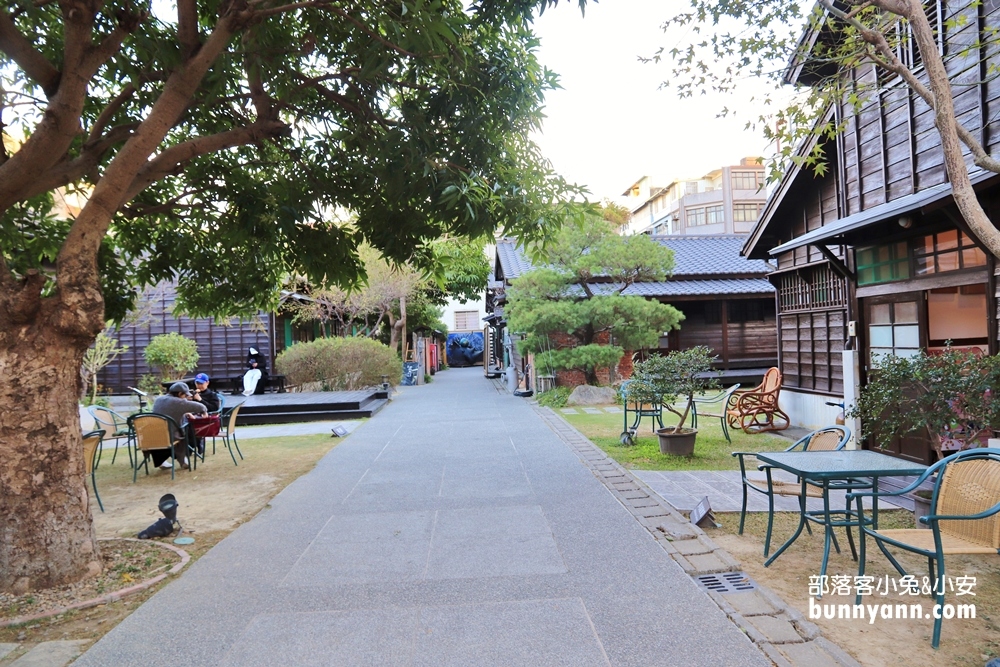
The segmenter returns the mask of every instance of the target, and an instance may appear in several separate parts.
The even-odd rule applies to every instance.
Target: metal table
[[[823,525],[825,530],[824,550],[820,576],[826,575],[831,542],[834,538],[833,529],[838,526],[846,528],[850,540],[850,528],[860,524],[858,513],[846,507],[842,510],[831,510],[829,499],[830,484],[835,482],[842,486],[860,478],[871,478],[872,489],[877,489],[878,478],[888,476],[918,476],[926,470],[927,466],[869,450],[842,450],[838,451],[794,452],[771,452],[755,454],[760,463],[787,471],[800,478],[803,500],[800,504],[800,522],[795,532],[765,563],[766,568],[798,538],[808,520]],[[808,482],[823,488],[823,511],[807,511],[804,499]],[[878,516],[878,498],[874,495],[871,518],[865,520],[877,528]],[[835,516],[843,515],[843,520],[834,520]]]

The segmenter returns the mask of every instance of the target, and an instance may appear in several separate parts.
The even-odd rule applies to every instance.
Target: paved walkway
[[[431,385],[405,389],[387,408],[271,501],[270,508],[239,528],[91,648],[74,664],[80,667],[115,665],[171,666],[342,665],[650,666],[655,665],[769,666],[771,662],[678,565],[644,527],[523,399],[500,393],[475,369],[454,369],[436,376]]]

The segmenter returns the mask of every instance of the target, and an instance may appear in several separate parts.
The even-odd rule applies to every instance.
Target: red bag
[[[190,418],[188,423],[194,436],[201,438],[218,436],[221,429],[221,419],[219,414],[213,414]]]

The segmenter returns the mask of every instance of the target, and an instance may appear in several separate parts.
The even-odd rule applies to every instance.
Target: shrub
[[[570,388],[566,387],[557,387],[538,395],[537,400],[540,405],[551,408],[561,408],[566,406],[568,398],[571,392]]]
[[[159,371],[161,378],[165,381],[181,379],[183,375],[195,369],[200,356],[195,342],[186,338],[178,333],[174,332],[153,337],[144,351],[144,358],[149,366]]]
[[[141,376],[138,383],[137,389],[146,393],[153,397],[166,393],[159,378],[155,375],[150,374],[146,374]]]
[[[278,355],[275,363],[277,371],[287,377],[289,383],[296,385],[318,381],[325,390],[350,390],[377,385],[382,382],[382,375],[387,375],[389,383],[395,385],[401,381],[402,363],[396,352],[385,345],[367,338],[323,338],[311,342],[295,344]]]

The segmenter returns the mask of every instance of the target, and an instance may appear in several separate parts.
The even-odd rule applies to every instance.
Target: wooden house
[[[635,283],[625,290],[624,295],[636,295],[673,305],[686,315],[680,329],[668,332],[659,339],[659,351],[683,350],[698,345],[709,346],[718,357],[717,367],[722,372],[724,383],[757,383],[767,369],[777,363],[775,290],[765,277],[775,268],[767,262],[739,256],[745,237],[740,235],[707,235],[703,236],[661,236],[653,238],[674,252],[675,267],[670,279],[665,281]],[[507,289],[512,281],[532,268],[531,262],[513,240],[498,240],[494,269],[494,279],[487,293],[487,337],[496,342],[488,346],[487,367],[499,373],[505,366],[504,341],[509,335],[504,328],[503,310]],[[613,377],[605,371],[601,381],[609,382],[629,376],[631,370],[631,357],[624,359]],[[559,372],[557,385],[583,384],[582,373],[579,378],[571,372]],[[512,357],[507,344],[507,361]],[[520,363],[514,351],[514,364]]]
[[[866,65],[838,74],[875,90],[857,112],[848,102],[828,110],[828,116],[846,129],[824,145],[829,168],[823,176],[792,166],[771,196],[742,251],[749,258],[774,260],[778,268],[769,276],[777,291],[779,364],[784,376],[781,404],[797,424],[813,427],[832,422],[838,409],[824,403],[853,397],[879,354],[907,355],[942,347],[945,343],[997,353],[997,262],[965,225],[954,204],[931,109],[904,83]],[[974,44],[977,30],[988,31],[1000,25],[1000,5],[995,2],[955,5],[932,1],[927,7],[953,82],[955,105],[960,120],[993,154],[1000,146],[1000,80],[986,76],[985,50],[952,48],[952,44]],[[974,167],[970,175],[988,215],[1000,217],[1000,177]],[[893,454],[925,463],[931,460],[930,444],[916,437],[895,442]],[[830,72],[805,60],[792,61],[786,73],[787,82],[807,84]],[[804,44],[817,37],[806,34]]]

